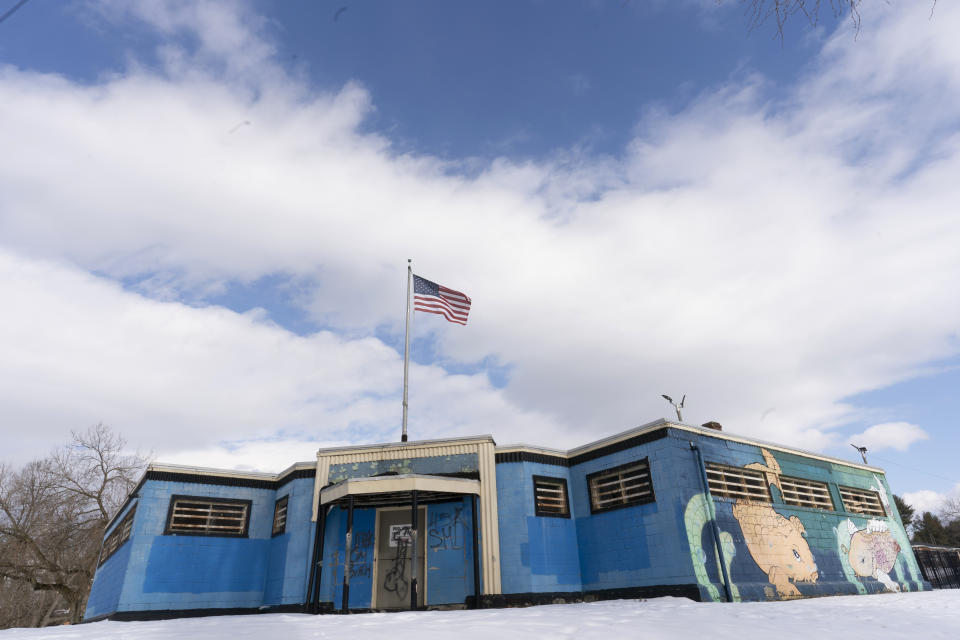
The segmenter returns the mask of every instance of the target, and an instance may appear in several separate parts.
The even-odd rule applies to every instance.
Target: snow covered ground
[[[608,640],[615,638],[770,640],[803,637],[834,640],[919,638],[960,640],[960,590],[935,592],[834,597],[785,602],[728,604],[698,603],[678,598],[661,598],[642,601],[625,600],[565,605],[551,605],[519,609],[313,616],[292,614],[274,614],[212,617],[149,622],[101,622],[69,627],[0,630],[0,640],[189,640],[302,639],[331,638],[355,640],[466,640],[549,639]]]

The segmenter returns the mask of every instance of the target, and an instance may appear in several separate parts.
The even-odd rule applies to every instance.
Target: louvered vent
[[[744,499],[753,501],[772,502],[768,486],[763,473],[747,469],[737,467],[708,463],[706,469],[710,492],[713,497],[722,497],[734,499]]]
[[[655,501],[648,460],[644,460],[612,469],[599,472],[587,476],[591,499],[591,507],[593,511],[602,511]]]
[[[846,511],[868,515],[873,515],[882,517],[886,514],[878,493],[874,491],[858,489],[849,487],[840,486],[839,491]]]
[[[221,499],[186,497],[173,497],[167,534],[180,533],[197,535],[246,536],[249,512],[250,501],[228,501]]]
[[[539,516],[569,517],[569,506],[566,483],[565,479],[540,476],[534,476],[535,513]]]
[[[786,504],[804,507],[828,510],[834,510],[834,505],[827,484],[810,480],[781,476],[780,480],[783,500]]]

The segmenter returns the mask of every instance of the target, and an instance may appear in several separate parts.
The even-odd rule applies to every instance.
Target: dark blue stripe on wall
[[[668,430],[666,427],[645,433],[569,458],[525,451],[508,452],[495,454],[495,463],[528,462],[568,467],[645,444],[667,437]]]

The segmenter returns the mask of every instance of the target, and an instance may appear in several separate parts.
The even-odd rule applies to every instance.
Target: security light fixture
[[[851,443],[851,446],[855,448],[861,454],[864,464],[869,464],[866,457],[867,448],[864,446],[857,446]]]
[[[666,399],[675,409],[677,414],[678,421],[682,422],[681,408],[683,408],[685,400],[685,393],[684,395],[679,403],[675,403],[670,396],[663,394],[662,393],[662,397]]]

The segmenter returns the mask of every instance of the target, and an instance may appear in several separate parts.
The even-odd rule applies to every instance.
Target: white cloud
[[[354,443],[346,441],[327,441],[309,440],[260,438],[243,441],[228,441],[200,448],[187,449],[165,453],[158,462],[199,466],[216,469],[233,469],[245,471],[280,472],[296,462],[310,462],[315,461],[318,448],[340,446]]]
[[[944,502],[948,496],[946,494],[930,490],[919,490],[919,491],[904,493],[901,497],[906,503],[914,508],[916,515],[921,515],[925,512],[937,513],[942,507]]]
[[[386,137],[360,132],[372,98],[358,83],[330,93],[316,93],[273,65],[270,44],[248,9],[205,3],[184,18],[179,2],[136,11],[166,35],[195,29],[202,47],[181,49],[160,73],[138,68],[90,87],[9,67],[0,68],[0,138],[17,154],[0,154],[0,242],[9,276],[0,299],[19,312],[3,319],[17,330],[0,333],[5,360],[4,389],[18,423],[40,432],[105,420],[138,433],[128,439],[199,449],[220,441],[296,431],[324,441],[382,438],[395,428],[398,354],[370,336],[375,325],[401,332],[405,259],[413,255],[417,271],[474,297],[471,324],[465,329],[417,316],[417,336],[435,331],[441,355],[454,362],[476,363],[489,356],[510,367],[510,385],[494,392],[483,375],[449,376],[437,367],[418,367],[412,391],[421,433],[433,436],[487,431],[499,439],[568,447],[671,413],[659,394],[689,395],[685,416],[691,423],[717,419],[730,431],[821,449],[836,440],[834,428],[858,415],[842,398],[908,378],[925,362],[956,354],[960,298],[950,294],[960,279],[960,219],[955,213],[960,142],[954,128],[960,96],[960,7],[938,7],[936,18],[898,6],[872,17],[856,41],[842,28],[785,103],[768,103],[762,78],[729,82],[675,114],[648,116],[623,158],[600,160],[572,153],[521,165],[502,158],[476,172],[428,156],[396,153]],[[256,318],[182,305],[232,281],[250,282],[273,273],[316,283],[304,305],[334,330],[300,338]],[[163,304],[123,292],[102,278],[144,278],[140,291],[171,301]]]
[[[0,295],[6,309],[0,316],[3,356],[0,360],[0,399],[7,431],[18,434],[5,442],[4,460],[23,460],[43,453],[67,439],[69,431],[103,421],[125,435],[132,446],[152,451],[158,460],[205,466],[213,459],[224,466],[278,471],[296,460],[311,459],[320,444],[399,439],[402,358],[375,338],[346,339],[325,330],[303,338],[259,319],[257,314],[238,314],[219,307],[195,308],[174,302],[157,302],[123,290],[115,284],[70,267],[25,258],[0,249]],[[547,419],[512,405],[480,375],[449,377],[435,367],[413,365],[410,377],[419,383],[411,397],[410,433],[415,440],[447,434],[468,435],[506,422],[528,431],[546,433],[552,425]],[[252,441],[264,441],[256,453]]]
[[[928,439],[928,434],[917,425],[905,422],[890,422],[874,425],[860,433],[850,436],[851,441],[858,446],[865,446],[870,450],[894,449],[900,451],[905,451],[915,442]]]

